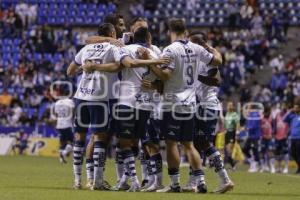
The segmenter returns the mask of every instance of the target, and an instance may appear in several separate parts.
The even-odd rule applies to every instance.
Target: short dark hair
[[[134,19],[130,21],[130,26],[134,25],[135,23],[139,21],[143,21],[148,22],[146,18],[138,17],[134,17],[136,18],[132,18]]]
[[[194,43],[202,42],[202,41],[206,43],[208,39],[206,34],[204,32],[198,31],[194,31],[192,32],[187,36],[190,38],[196,41]]]
[[[146,27],[140,27],[134,32],[133,41],[134,39],[134,43],[147,43],[149,41],[150,37],[150,33],[148,28]]]
[[[119,19],[123,19],[123,16],[117,13],[112,13],[114,14],[110,14],[105,17],[104,22],[105,23],[109,23],[115,26],[119,23]]]
[[[114,26],[110,23],[105,23],[101,24],[98,28],[98,35],[101,36],[110,37],[112,32],[116,31],[115,30]]]
[[[170,19],[168,23],[168,27],[170,32],[173,32],[179,34],[183,34],[186,30],[186,24],[184,20],[182,19],[176,18],[172,18],[174,19]]]

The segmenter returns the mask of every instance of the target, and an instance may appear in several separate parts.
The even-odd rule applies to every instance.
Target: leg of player
[[[59,158],[61,164],[62,163],[67,163],[66,158],[65,154],[64,156],[64,151],[66,147],[66,141],[64,139],[64,135],[63,130],[58,130],[60,134],[60,147],[59,152],[60,160]]]
[[[266,139],[262,139],[260,145],[261,143],[260,149],[261,149],[259,153],[260,157],[261,157],[260,160],[261,166],[260,171],[261,173],[266,172],[268,172],[270,170],[269,167],[268,156],[268,152],[267,147],[268,149],[268,144]]]
[[[82,187],[81,182],[81,178],[83,159],[84,149],[86,134],[84,133],[76,133],[75,137],[75,141],[73,149],[73,170],[75,178],[74,189],[81,189]]]
[[[147,187],[149,182],[149,176],[148,172],[149,166],[149,155],[146,149],[145,145],[143,145],[141,150],[140,153],[141,170],[142,176],[142,181],[141,186],[142,190],[146,188],[144,187]]]
[[[268,151],[269,164],[270,168],[270,171],[273,175],[276,171],[275,166],[275,164],[274,149],[273,148],[274,144],[273,146],[273,141],[269,140],[271,141],[269,141],[270,143]]]
[[[253,153],[254,157],[254,162],[252,164],[252,170],[248,171],[252,173],[254,172],[258,172],[259,170],[259,150],[258,152],[259,146],[259,140],[257,139],[252,139],[251,144],[251,149]]]
[[[166,139],[166,149],[168,168],[168,174],[170,178],[171,183],[170,186],[160,190],[157,190],[157,192],[181,192],[180,181],[180,175],[179,171],[180,163],[180,156],[178,148],[178,142],[174,140],[168,139]]]
[[[193,171],[193,175],[197,185],[197,192],[201,193],[205,193],[207,192],[207,188],[206,186],[204,173],[201,166],[201,161],[200,156],[198,152],[195,148],[192,142],[186,141],[188,142],[182,142],[182,144],[184,147],[185,152],[187,156],[189,163],[191,166]]]
[[[117,142],[116,149],[115,165],[116,169],[117,179],[117,183],[115,187],[114,186],[114,190],[118,190],[125,191],[129,189],[130,187],[127,183],[128,178],[128,174],[127,170],[125,173],[125,168],[123,159],[121,147],[119,142]]]
[[[236,170],[236,164],[237,162],[233,160],[232,155],[232,153],[235,141],[236,141],[236,132],[235,130],[233,131],[227,131],[225,135],[225,159],[231,166],[232,170]]]
[[[243,151],[245,155],[247,158],[248,163],[250,164],[250,169],[249,167],[248,172],[257,172],[258,170],[257,164],[252,157],[251,152],[250,154],[252,147],[251,149],[252,143],[252,139],[248,138],[246,141],[245,145],[243,149]],[[258,156],[258,152],[256,148],[257,158]]]
[[[125,170],[128,174],[130,178],[131,182],[131,186],[129,190],[126,191],[130,192],[135,192],[140,191],[140,186],[137,175],[136,171],[135,162],[135,158],[134,153],[132,149],[132,139],[128,139],[122,138],[120,139],[120,143],[122,151],[122,157],[124,162]]]
[[[91,137],[87,146],[86,151],[86,168],[87,178],[87,182],[86,186],[87,188],[91,188],[93,186],[94,174],[94,167],[93,152],[93,148],[94,148],[93,144],[94,142],[93,135],[91,135]]]
[[[283,173],[286,174],[289,172],[289,167],[288,169],[289,163],[289,154],[288,145],[288,141],[287,139],[283,139],[281,143],[282,143],[282,152],[281,154],[284,160],[285,164],[285,166],[283,170]]]
[[[215,172],[216,172],[219,178],[220,182],[219,188],[218,188],[213,192],[218,193],[225,193],[233,189],[234,185],[230,178],[229,177],[227,172],[224,166],[224,164],[222,160],[220,152],[212,145],[210,147],[205,150],[206,154],[214,168],[215,168]]]
[[[94,133],[94,141],[93,145],[94,147],[93,151],[94,169],[94,173],[93,190],[104,189],[103,187],[104,179],[104,170],[106,158],[106,147],[107,135],[104,133]]]
[[[144,190],[144,191],[149,192],[154,192],[156,191],[164,188],[163,183],[162,185],[163,175],[162,170],[163,166],[162,161],[162,157],[160,153],[159,145],[158,143],[156,144],[151,142],[146,145],[147,150],[150,156],[149,161],[148,173],[149,175],[149,181],[148,185]]]

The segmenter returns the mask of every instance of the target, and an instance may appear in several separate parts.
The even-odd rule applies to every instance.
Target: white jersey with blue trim
[[[74,97],[75,98],[88,101],[107,101],[110,96],[112,96],[112,88],[109,84],[110,82],[115,81],[115,74],[111,73],[95,71],[90,73],[84,72],[83,73],[75,94]],[[105,63],[109,63],[120,62],[121,55],[120,52],[120,48],[117,47],[108,43],[99,43],[95,44],[91,44],[87,45],[81,49],[79,53],[75,57],[75,63],[79,65],[84,65],[85,62],[88,61],[101,64]]]
[[[135,68],[126,68],[122,70],[122,79],[120,85],[120,91],[119,104],[128,106],[134,108],[145,110],[153,110],[152,101],[152,91],[148,90],[142,88],[141,83],[142,79],[146,79],[152,81],[156,80],[156,76],[150,71],[149,67],[139,67]],[[138,44],[131,44],[121,48],[122,57],[128,56],[134,59],[139,59],[138,52],[138,48],[146,48],[145,46]],[[157,54],[149,48],[147,48],[153,58],[158,58]]]
[[[171,63],[165,67],[169,68],[173,71],[170,79],[164,83],[164,104],[163,109],[172,109],[172,106],[177,105],[174,107],[175,112],[184,113],[196,112],[196,93],[195,95],[198,70],[201,62],[209,64],[213,58],[213,54],[204,49],[202,46],[198,45],[186,40],[181,40],[174,42],[163,50],[162,56],[167,56],[171,58]]]
[[[65,98],[67,99],[61,99],[54,103],[54,111],[56,118],[57,121],[56,126],[57,129],[62,129],[71,128],[73,124],[73,111],[75,106],[73,101],[71,99]]]
[[[220,102],[218,98],[218,94],[219,88],[214,86],[209,86],[199,81],[197,81],[196,93],[198,101],[199,101],[200,105],[206,108],[214,110],[222,110],[222,107]],[[208,75],[208,71],[214,68],[216,67],[214,67],[208,66],[201,62],[198,72],[199,75],[206,76]]]

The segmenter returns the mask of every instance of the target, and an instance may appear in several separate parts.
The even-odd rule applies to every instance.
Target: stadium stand
[[[26,125],[35,127],[35,121],[44,124],[49,116],[48,108],[54,100],[50,93],[49,84],[56,80],[63,80],[67,79],[65,72],[67,66],[73,58],[75,53],[81,48],[87,35],[93,33],[78,31],[75,27],[97,26],[107,14],[116,11],[117,5],[110,1],[94,3],[90,1],[76,0],[26,0],[22,2],[15,0],[2,0],[0,14],[1,37],[0,44],[0,106],[1,112],[0,119],[1,123],[10,126]],[[209,26],[208,36],[211,43],[222,51],[225,61],[224,65],[221,69],[221,75],[224,77],[220,92],[220,96],[222,100],[233,99],[237,101],[246,102],[252,100],[258,100],[264,103],[268,102],[272,104],[285,100],[292,101],[299,93],[299,79],[295,72],[299,64],[299,57],[286,58],[282,68],[272,75],[270,72],[264,76],[272,78],[271,85],[266,80],[263,84],[251,81],[254,75],[261,69],[267,67],[272,60],[275,62],[279,57],[276,53],[282,44],[286,43],[286,35],[285,28],[291,25],[300,25],[300,3],[295,0],[262,0],[257,3],[257,8],[253,7],[251,13],[258,13],[249,19],[249,24],[242,23],[242,18],[239,13],[244,5],[242,0],[233,1],[227,0],[210,0],[194,1],[174,0],[164,1],[160,0],[152,9],[133,4],[130,10],[133,16],[140,16],[147,17],[152,24],[151,26],[154,42],[161,46],[165,45],[166,37],[163,19],[174,17],[185,17],[191,27],[198,26]],[[234,24],[230,24],[231,15],[236,17]],[[22,12],[22,8],[27,8],[31,14]],[[2,103],[3,99],[11,99],[6,103]],[[10,120],[14,117],[20,120]],[[229,25],[229,29],[222,27]],[[275,64],[274,69],[280,67]],[[291,60],[285,65],[286,60]],[[279,91],[272,94],[274,90]]]

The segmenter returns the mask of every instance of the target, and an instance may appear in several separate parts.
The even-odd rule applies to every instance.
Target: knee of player
[[[192,142],[182,142],[183,148],[184,146],[185,151],[190,151],[195,149],[195,148]]]
[[[120,141],[119,141],[121,149],[131,149],[133,143],[131,139],[120,139]]]
[[[86,133],[76,133],[75,136],[75,140],[78,141],[85,141],[86,135]]]

